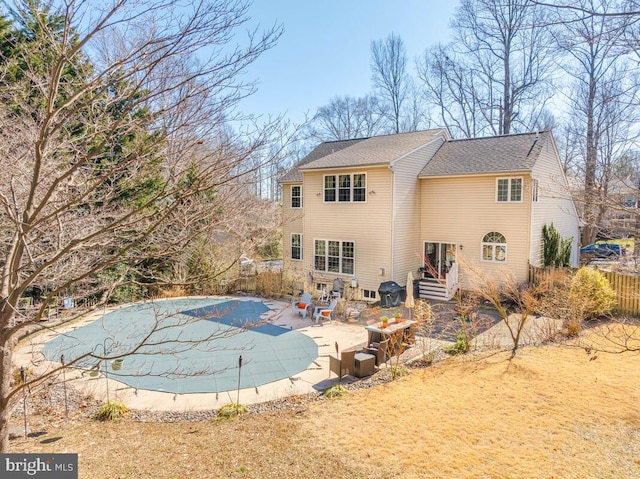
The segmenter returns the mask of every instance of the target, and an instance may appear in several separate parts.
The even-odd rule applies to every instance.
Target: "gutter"
[[[455,173],[436,175],[419,175],[418,178],[421,179],[441,178],[446,179],[450,178],[471,177],[503,176],[515,176],[523,174],[531,174],[533,169],[523,169],[521,170],[500,170],[489,172],[476,172]]]

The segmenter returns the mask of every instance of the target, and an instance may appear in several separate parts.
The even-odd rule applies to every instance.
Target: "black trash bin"
[[[388,281],[380,284],[378,291],[380,298],[381,307],[386,308],[399,306],[404,300],[406,296],[406,289],[393,281]]]

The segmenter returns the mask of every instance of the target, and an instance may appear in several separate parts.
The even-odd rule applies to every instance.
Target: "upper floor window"
[[[366,173],[356,174],[324,175],[324,202],[366,202]]]
[[[302,186],[291,186],[291,208],[302,208]]]
[[[355,243],[349,241],[315,240],[314,255],[314,270],[345,274],[354,274],[355,248]]]
[[[496,202],[522,202],[522,194],[523,178],[497,178],[496,197]]]
[[[291,238],[291,259],[296,260],[302,260],[302,235],[297,233],[292,233]]]
[[[506,238],[500,232],[490,232],[483,237],[482,244],[482,261],[501,262],[506,262],[507,249]]]
[[[538,202],[539,179],[533,179],[532,182],[532,201],[534,202]]]

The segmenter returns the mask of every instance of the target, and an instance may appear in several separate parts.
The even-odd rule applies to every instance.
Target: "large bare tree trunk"
[[[11,389],[12,359],[12,346],[11,341],[6,326],[0,334],[0,452],[7,452],[9,449],[9,417],[10,419],[9,400]]]
[[[596,89],[595,81],[591,72],[589,83],[589,88],[586,109],[586,133],[585,183],[584,218],[586,224],[583,230],[582,245],[592,244],[597,234],[597,230],[595,208],[595,188],[597,157],[597,150],[595,145],[594,124],[594,105]]]

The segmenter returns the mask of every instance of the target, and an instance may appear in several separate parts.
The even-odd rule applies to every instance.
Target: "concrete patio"
[[[271,324],[296,331],[313,339],[318,347],[318,357],[307,369],[291,377],[256,387],[241,389],[239,393],[239,401],[243,404],[252,404],[277,399],[291,395],[307,394],[320,391],[329,385],[329,355],[335,352],[336,342],[341,350],[352,348],[365,343],[367,339],[367,333],[363,325],[339,321],[321,321],[317,324],[309,317],[303,318],[293,311],[290,303],[279,301],[264,301],[272,310],[268,320]],[[136,389],[102,375],[91,377],[86,370],[69,368],[66,373],[66,379],[71,386],[100,399],[106,399],[108,383],[109,397],[119,399],[132,409],[167,411],[191,411],[217,409],[223,405],[237,400],[237,392],[178,394]],[[14,361],[19,367],[24,366],[35,373],[43,373],[60,365],[42,359],[41,350],[45,343],[55,336],[94,321],[105,312],[101,311],[88,315],[81,319],[26,338],[20,342],[14,353]],[[338,379],[333,375],[334,381]]]
[[[313,339],[318,347],[318,357],[304,370],[288,378],[245,389],[239,390],[239,402],[246,405],[279,399],[287,396],[317,393],[338,382],[336,375],[329,373],[329,356],[336,353],[336,343],[340,351],[364,346],[368,338],[363,321],[321,320],[317,325],[312,318],[301,318],[288,302],[264,300],[271,310],[267,317],[271,324],[296,331]],[[237,391],[206,393],[178,394],[136,389],[102,375],[91,377],[88,371],[70,368],[66,372],[66,378],[70,385],[101,400],[106,399],[108,385],[109,397],[119,399],[132,409],[183,412],[216,409],[226,404],[237,400]],[[19,366],[24,366],[37,373],[42,373],[60,365],[42,359],[40,352],[45,342],[55,336],[97,319],[103,312],[97,312],[65,325],[28,337],[20,343],[14,354],[14,361]],[[505,325],[494,317],[487,324],[485,330],[478,332],[473,344],[475,348],[496,348],[509,349],[512,345],[510,336]],[[405,352],[401,358],[404,363],[418,358],[430,351],[440,351],[454,340],[450,334],[443,334],[441,330],[432,337],[417,337],[414,346]],[[536,318],[527,324],[522,344],[539,342],[545,330],[558,327],[557,322],[544,318]],[[456,328],[448,315],[452,305],[448,303],[437,309],[441,323]]]

